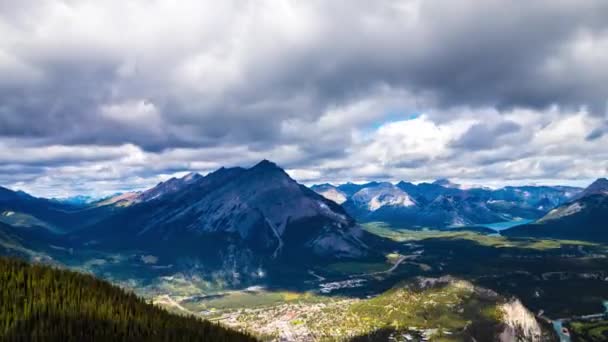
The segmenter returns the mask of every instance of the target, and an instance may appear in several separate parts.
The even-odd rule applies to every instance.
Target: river
[[[555,331],[558,335],[560,339],[560,342],[571,342],[571,339],[569,335],[564,334],[562,330],[563,326],[563,321],[560,319],[555,319],[557,320],[553,320],[552,324]],[[602,302],[602,303],[605,309],[605,314],[608,314],[608,300],[606,300]],[[586,315],[589,316],[602,315],[600,314],[596,314],[592,315]]]
[[[571,339],[569,335],[564,334],[562,328],[563,328],[563,324],[562,320],[557,319],[559,320],[553,320],[552,324],[555,331],[558,335],[560,342],[571,342]]]

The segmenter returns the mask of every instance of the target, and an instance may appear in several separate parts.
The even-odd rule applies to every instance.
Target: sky
[[[418,181],[447,178],[463,183],[497,186],[508,184],[585,184],[608,173],[608,2],[600,0],[475,1],[406,0],[362,1],[235,0],[219,1],[181,0],[40,0],[0,1],[0,185],[41,196],[100,195],[149,187],[171,176],[193,171],[204,174],[222,166],[250,166],[262,159],[273,160],[304,184],[371,180]]]

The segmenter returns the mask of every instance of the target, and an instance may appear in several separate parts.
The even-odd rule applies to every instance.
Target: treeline
[[[252,337],[191,316],[187,317],[171,314],[165,310],[147,303],[135,295],[92,276],[36,264],[30,264],[12,259],[0,258],[0,341],[217,341],[221,342],[244,341],[256,341]]]

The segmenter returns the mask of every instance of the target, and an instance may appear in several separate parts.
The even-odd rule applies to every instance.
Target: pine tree
[[[128,341],[215,341],[222,342],[255,341],[254,337],[191,316],[187,317],[170,314],[165,310],[150,304],[130,293],[92,276],[54,268],[10,259],[0,258],[0,341],[93,341],[97,340]]]

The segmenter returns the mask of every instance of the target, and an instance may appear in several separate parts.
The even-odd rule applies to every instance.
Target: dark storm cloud
[[[306,6],[289,5],[306,15],[294,19],[304,32],[282,34],[276,30],[285,25],[252,27],[252,34],[259,34],[257,50],[244,52],[230,46],[226,41],[248,37],[228,29],[210,42],[198,43],[177,40],[182,43],[180,54],[172,54],[163,41],[138,43],[127,39],[153,39],[152,35],[136,35],[118,19],[115,24],[125,32],[125,37],[116,36],[116,31],[94,31],[91,38],[73,33],[83,22],[67,17],[75,27],[50,26],[50,33],[56,44],[46,44],[34,34],[37,20],[43,25],[54,13],[51,5],[30,8],[25,4],[1,7],[1,19],[16,36],[14,41],[0,45],[3,52],[18,62],[42,74],[42,79],[28,86],[8,84],[1,87],[0,134],[8,136],[41,137],[60,144],[112,144],[133,143],[153,152],[172,147],[208,146],[221,142],[271,145],[291,137],[282,135],[280,122],[295,117],[315,121],[330,106],[340,106],[365,95],[378,84],[407,89],[414,93],[427,94],[441,106],[545,107],[554,104],[574,107],[584,105],[594,109],[604,104],[608,81],[607,64],[589,66],[578,60],[571,60],[570,46],[582,35],[597,39],[606,38],[608,3],[601,1],[566,2],[544,1],[517,3],[494,1],[434,2],[389,1],[381,4],[359,1],[355,2],[312,3]],[[199,68],[222,69],[233,57],[238,65],[229,65],[240,78],[238,82],[228,82],[222,77],[196,80],[223,91],[202,90],[182,80],[175,85],[173,72],[176,65],[189,63],[186,57],[208,54],[217,45],[224,49],[226,60],[220,59],[209,67],[204,59],[192,68],[195,74]],[[99,113],[103,106],[141,100],[153,104],[158,112],[157,122],[114,120]],[[238,25],[238,15],[245,11],[254,22],[261,19],[260,11],[265,15],[281,15],[269,4],[259,9],[235,7],[227,18]],[[124,10],[118,1],[99,6],[99,11],[113,14]],[[82,9],[78,3],[63,5],[76,16]],[[151,13],[132,13],[133,18],[150,19]],[[189,35],[205,35],[204,26]],[[62,34],[77,41],[62,43]],[[336,18],[350,18],[337,25]],[[78,48],[78,39],[83,40],[82,49]]]
[[[409,158],[402,160],[394,161],[396,162],[389,164],[393,167],[397,168],[414,169],[422,166],[430,161],[430,158],[426,157],[422,157],[420,158]]]
[[[502,136],[518,132],[521,128],[521,126],[511,121],[505,121],[496,125],[478,124],[471,126],[459,139],[452,143],[452,147],[461,148],[467,150],[479,150],[490,149],[494,147],[499,143]]]
[[[596,128],[598,129],[594,129],[586,138],[586,140],[591,141],[596,140],[600,138],[604,135],[604,132],[602,128]]]
[[[553,120],[584,107],[596,118],[603,114],[608,88],[608,2],[599,0],[567,1],[542,0],[525,2],[410,0],[377,2],[363,1],[210,2],[182,1],[175,7],[171,1],[81,1],[77,2],[52,0],[42,2],[26,0],[0,3],[0,133],[0,138],[14,139],[19,146],[36,146],[45,151],[50,146],[120,147],[128,143],[138,147],[97,159],[89,155],[52,154],[47,158],[19,162],[14,165],[60,167],[83,164],[87,173],[114,157],[116,166],[102,169],[112,177],[140,176],[248,163],[271,155],[287,168],[302,169],[333,162],[323,170],[348,168],[350,156],[356,152],[358,133],[385,121],[388,109],[406,113],[425,113],[436,124],[448,124],[466,113],[478,121],[461,136],[452,137],[449,147],[458,150],[447,157],[473,167],[487,165],[489,160],[504,160],[505,156],[491,155],[461,161],[459,151],[486,151],[504,145],[525,144],[534,134],[520,123],[491,117],[493,122],[483,122],[486,109],[499,114],[523,108],[542,113],[548,108],[559,107]],[[366,174],[387,178],[390,169],[421,170],[438,158],[399,155]],[[607,129],[597,127],[588,131],[587,141],[598,143]]]

